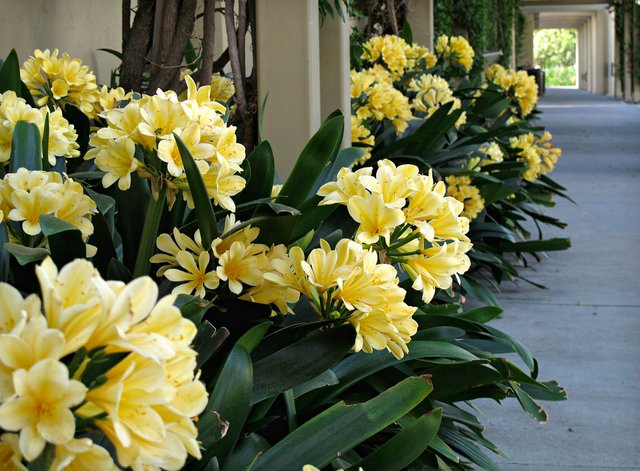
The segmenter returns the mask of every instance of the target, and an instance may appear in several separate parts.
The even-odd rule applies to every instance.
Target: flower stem
[[[283,394],[284,397],[287,416],[287,420],[289,431],[292,432],[297,428],[295,397],[294,399],[293,389],[285,390]]]
[[[150,268],[150,259],[155,249],[156,239],[159,226],[165,205],[166,195],[166,186],[162,185],[159,191],[157,200],[152,197],[149,200],[139,247],[137,255],[133,274],[135,278],[148,275]]]

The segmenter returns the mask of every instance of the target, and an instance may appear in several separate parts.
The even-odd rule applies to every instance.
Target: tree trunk
[[[142,78],[146,63],[146,56],[150,46],[154,22],[155,0],[139,0],[138,7],[132,26],[125,41],[123,37],[123,52],[122,63],[120,71],[120,86],[126,90],[141,91],[142,85]]]
[[[164,60],[159,64],[154,64],[154,66],[159,66],[157,73],[151,75],[149,86],[149,91],[153,93],[158,88],[165,90],[177,87],[179,80],[180,70],[183,60],[185,50],[192,33],[195,21],[196,4],[196,0],[183,0],[178,8],[177,19],[173,18],[163,17],[162,31],[167,33],[173,29],[174,33],[170,41],[164,37],[161,39],[161,43],[170,45],[167,49],[162,51],[162,56]],[[176,0],[167,0],[167,5],[178,1]],[[173,6],[170,6],[166,11],[172,11]],[[174,26],[170,23],[175,22],[175,28]]]
[[[216,0],[205,0],[203,22],[203,31],[202,50],[201,67],[198,75],[200,86],[210,85],[214,64],[214,52],[215,30],[215,14]]]

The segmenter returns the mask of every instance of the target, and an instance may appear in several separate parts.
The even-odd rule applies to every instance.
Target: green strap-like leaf
[[[554,238],[550,239],[531,241],[525,241],[506,244],[500,244],[499,249],[504,252],[531,252],[554,251],[559,251],[568,249],[571,245],[570,239],[566,238]]]
[[[79,109],[71,104],[67,104],[64,109],[63,113],[65,118],[74,126],[77,134],[77,142],[79,146],[80,155],[84,155],[88,148],[90,133],[90,121],[86,114]],[[78,163],[82,161],[77,158]]]
[[[43,170],[48,171],[50,170],[50,163],[48,159],[49,136],[50,130],[50,126],[49,113],[47,113],[45,119],[44,127],[43,131],[42,140],[42,166]]]
[[[175,138],[185,171],[193,199],[202,241],[204,247],[209,247],[214,239],[219,235],[218,227],[212,203],[199,170],[194,161],[188,149],[180,137],[173,133]]]
[[[15,92],[17,96],[21,96],[20,64],[15,49],[12,49],[6,59],[0,67],[0,94],[10,90]]]
[[[349,405],[340,402],[307,422],[276,444],[257,459],[252,471],[292,470],[302,469],[303,464],[311,464],[321,469],[339,455],[348,451],[401,417],[418,405],[431,392],[432,387],[427,379],[420,377],[412,377],[405,380],[365,403]]]
[[[503,309],[499,307],[495,306],[484,306],[465,312],[460,315],[461,318],[475,322],[483,323],[483,324],[488,322],[499,316],[503,313]]]
[[[78,228],[67,222],[50,215],[41,215],[39,221],[42,232],[47,238],[52,258],[59,268],[77,258],[86,258],[86,246],[82,238],[82,234]]]
[[[268,321],[267,322],[263,322],[253,327],[244,334],[242,336],[237,342],[237,345],[240,345],[246,349],[250,353],[254,350],[264,337],[270,327],[273,323]]]
[[[256,458],[259,455],[263,453],[270,448],[270,444],[261,436],[253,432],[241,440],[225,464],[223,471],[245,471],[249,469],[251,464]]]
[[[245,348],[239,345],[235,345],[228,356],[216,381],[207,406],[198,423],[198,438],[204,451],[201,463],[205,464],[215,456],[221,464],[233,449],[241,433],[249,411],[253,378],[253,369],[251,359]],[[218,434],[219,424],[219,419],[226,421],[229,425],[226,435],[220,439]]]
[[[133,274],[135,278],[148,275],[150,271],[150,260],[156,249],[156,240],[160,224],[165,207],[167,189],[164,185],[158,192],[157,199],[151,196],[145,217],[141,237],[137,244],[138,250]]]
[[[335,158],[324,169],[315,184],[312,190],[312,195],[315,195],[321,186],[328,182],[332,182],[340,170],[345,167],[350,167],[359,159],[364,155],[364,149],[357,147],[349,147],[339,151]]]
[[[197,334],[194,340],[194,349],[197,353],[197,361],[196,368],[201,368],[214,354],[222,345],[228,336],[230,334],[226,328],[216,329],[210,322],[205,320],[198,328]]]
[[[5,276],[8,276],[8,254],[11,254],[17,260],[19,264],[23,266],[33,262],[39,261],[44,259],[51,254],[47,249],[41,248],[34,248],[28,247],[18,244],[6,242],[3,245],[2,253],[3,263],[7,271]],[[6,278],[1,281],[6,281]],[[3,226],[2,230],[4,230]]]
[[[94,227],[94,231],[87,242],[97,247],[100,248],[92,260],[103,276],[107,275],[109,266],[112,259],[118,259],[118,251],[117,246],[121,242],[118,235],[115,230],[115,200],[109,196],[98,193],[86,187],[83,191],[96,202],[98,213],[93,215],[92,220]],[[43,166],[47,161],[43,157]]]
[[[354,341],[354,331],[349,325],[337,328],[318,331],[267,356],[256,362],[254,366],[254,389],[252,399],[253,404],[298,386],[314,378],[333,366],[352,348]]]
[[[5,246],[5,243],[8,243],[8,234],[6,224],[0,221],[0,282],[7,282],[9,273],[10,256],[9,252]]]
[[[347,471],[356,471],[360,468],[369,471],[400,471],[418,458],[437,434],[442,418],[443,411],[440,407],[428,415],[422,416],[413,422],[358,463]]]
[[[17,172],[19,168],[26,168],[29,170],[42,170],[41,138],[37,125],[23,121],[18,121],[14,129],[12,141],[11,154],[9,168],[10,173]]]
[[[386,351],[376,351],[371,354],[359,353],[351,355],[341,361],[332,369],[340,381],[338,385],[321,390],[318,394],[314,392],[304,397],[300,408],[309,407],[314,403],[325,401],[337,396],[346,389],[373,374],[395,364],[399,364],[411,360],[433,358],[447,358],[468,361],[478,360],[478,358],[464,349],[449,342],[431,341],[413,341],[408,346],[410,351],[402,360],[398,360]]]
[[[134,172],[131,176],[131,187],[126,191],[120,191],[116,185],[111,186],[107,191],[110,196],[115,200],[117,205],[118,217],[116,221],[118,232],[122,238],[124,264],[130,272],[133,270],[138,252],[138,248],[141,238],[149,200],[151,197],[147,182],[143,180]]]
[[[342,140],[344,129],[344,117],[340,114],[325,121],[318,131],[309,141],[299,156],[291,173],[282,188],[276,202],[299,208],[307,199],[316,181],[329,161],[335,156],[339,149]]]
[[[251,177],[247,182],[245,189],[240,193],[236,199],[236,204],[240,204],[259,199],[270,197],[274,181],[275,169],[273,153],[271,146],[268,141],[262,141],[259,145],[255,147],[251,153],[247,158],[251,171]]]

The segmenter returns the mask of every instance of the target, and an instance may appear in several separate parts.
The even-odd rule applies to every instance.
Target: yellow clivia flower
[[[378,81],[379,71],[374,69],[359,71],[352,70],[350,74],[351,88],[351,98],[355,113],[358,119],[363,120],[372,119],[377,121],[390,120],[399,136],[407,129],[409,120],[413,117],[408,98],[398,90],[394,88],[392,83],[385,81]]]
[[[51,214],[55,212],[60,203],[54,192],[47,188],[41,187],[37,187],[31,191],[17,190],[12,193],[11,202],[13,207],[8,214],[8,219],[13,221],[22,222],[22,228],[25,233],[33,236],[41,233],[40,220],[41,214]]]
[[[485,75],[488,81],[492,82],[502,89],[511,98],[516,102],[521,111],[523,116],[527,116],[532,112],[536,105],[538,100],[538,87],[533,76],[528,75],[527,71],[522,71],[508,70],[499,64],[494,64],[485,71]]]
[[[549,132],[545,132],[540,138],[531,133],[523,134],[519,136],[510,138],[510,147],[517,150],[518,160],[527,164],[527,169],[523,174],[523,178],[528,181],[534,181],[540,176],[548,173],[552,171],[562,153],[561,149],[553,146],[549,139],[553,138]]]
[[[480,212],[484,209],[485,203],[478,188],[471,184],[471,179],[467,176],[450,175],[446,177],[447,189],[447,194],[453,197],[464,204],[464,209],[460,215],[471,220],[475,219]]]
[[[84,471],[88,470],[97,471],[116,471],[119,469],[115,464],[108,451],[100,446],[94,443],[88,438],[83,438],[79,439],[74,439],[64,444],[56,445],[55,449],[53,462],[51,464],[51,471]]]
[[[263,251],[262,246],[252,244],[246,245],[240,241],[234,241],[227,251],[223,253],[219,260],[219,265],[217,268],[217,273],[220,280],[228,282],[230,291],[236,294],[240,294],[243,289],[243,284],[253,286],[257,286],[261,284],[263,280],[263,275],[262,271],[258,269],[260,260],[259,258]]]
[[[417,78],[413,78],[409,84],[409,90],[417,94],[412,103],[414,110],[424,113],[427,118],[433,115],[442,105],[453,102],[449,114],[461,108],[461,103],[459,99],[454,97],[447,81],[440,77],[432,74],[424,74]],[[463,112],[454,125],[459,129],[466,121],[466,112]]]
[[[19,97],[12,90],[0,94],[0,163],[9,161],[12,142],[13,132],[18,121],[25,121],[36,125],[42,137],[48,114],[49,127],[48,148],[47,158],[51,166],[56,164],[56,156],[67,158],[74,158],[80,155],[75,128],[63,116],[61,109],[56,109],[52,111],[45,107],[39,109],[30,107],[24,99]]]
[[[365,167],[354,171],[348,168],[343,168],[338,172],[335,182],[329,182],[323,185],[316,193],[324,198],[318,205],[339,204],[346,204],[351,197],[356,196],[366,196],[368,192],[361,182],[362,177],[372,175],[372,167]]]
[[[100,148],[94,155],[96,164],[105,174],[102,179],[103,186],[107,188],[117,182],[120,190],[125,191],[129,189],[131,185],[131,175],[140,165],[140,161],[134,157],[135,151],[135,143],[130,138],[123,138],[106,141],[105,146]]]
[[[393,35],[385,35],[383,36],[375,36],[371,38],[363,44],[363,50],[362,59],[373,63],[379,61],[383,63],[397,80],[405,71],[409,64],[407,56],[411,48],[407,42],[403,38]]]
[[[405,218],[403,211],[397,208],[387,206],[384,201],[381,193],[374,193],[367,197],[359,196],[355,196],[349,199],[347,205],[349,213],[354,220],[360,224],[356,234],[356,240],[365,244],[375,244],[381,238],[389,243],[391,231],[404,222]]]
[[[181,251],[190,251],[197,254],[205,250],[203,246],[199,230],[196,231],[193,239],[179,231],[178,228],[173,228],[173,237],[169,234],[162,234],[156,239],[156,244],[162,253],[158,253],[150,258],[150,263],[164,263],[156,272],[156,276],[163,276],[168,269],[178,267],[177,255]]]
[[[450,36],[442,35],[437,38],[436,45],[436,51],[439,56],[452,62],[460,66],[467,72],[471,71],[475,54],[473,49],[467,40],[461,36]]]
[[[352,144],[357,145],[364,153],[357,163],[362,164],[371,158],[371,148],[373,148],[375,144],[375,137],[371,134],[369,129],[355,116],[352,115],[350,119],[351,121],[351,140]]]
[[[0,405],[0,425],[6,430],[20,432],[19,447],[26,460],[33,460],[42,452],[47,442],[55,444],[63,444],[72,440],[75,432],[75,417],[70,409],[83,401],[88,389],[80,382],[69,378],[67,367],[58,361],[46,359],[37,363],[29,370],[19,370],[14,373],[13,379],[16,395]]]
[[[169,280],[174,282],[181,283],[171,291],[175,294],[189,294],[194,293],[200,297],[204,297],[207,289],[214,289],[218,287],[220,278],[214,269],[209,267],[211,257],[207,251],[203,251],[198,254],[197,260],[192,252],[181,250],[176,254],[176,260],[178,268],[171,268],[165,271],[164,276]]]
[[[194,160],[201,165],[205,162],[199,162],[210,157],[214,154],[214,147],[210,144],[200,142],[200,127],[196,124],[191,124],[183,129],[177,129],[174,131],[183,141]],[[168,164],[167,169],[170,174],[176,177],[182,176],[184,169],[177,143],[173,135],[159,142],[158,147],[158,158]],[[203,168],[209,170],[207,164]]]
[[[378,167],[375,177],[364,175],[359,177],[359,181],[370,193],[379,193],[382,197],[385,205],[394,208],[402,208],[406,202],[406,198],[414,193],[416,188],[416,179],[419,174],[419,170],[417,166],[413,165],[403,165],[397,166],[388,159],[384,159],[377,162]]]
[[[222,74],[213,74],[211,78],[210,87],[210,93],[209,95],[210,99],[223,103],[227,103],[235,94],[235,87],[231,79]]]
[[[466,253],[471,249],[471,244],[455,240],[450,243],[444,243],[425,249],[420,246],[418,241],[413,245],[408,245],[405,250],[410,251],[421,250],[422,255],[410,255],[402,265],[414,282],[412,286],[415,290],[422,291],[422,298],[425,303],[430,302],[435,294],[435,288],[446,289],[451,288],[454,276],[465,273],[470,268],[470,260]]]
[[[9,433],[3,433],[0,437],[0,461],[5,471],[27,471],[28,469],[22,462],[23,457],[19,445],[19,437],[17,434]]]

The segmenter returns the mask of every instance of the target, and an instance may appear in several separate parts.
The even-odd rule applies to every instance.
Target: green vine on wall
[[[502,55],[499,61],[502,65],[508,66],[511,60],[513,45],[512,30],[515,26],[517,32],[523,29],[519,25],[521,16],[517,0],[468,0],[463,2],[451,0],[434,0],[434,27],[436,34],[457,35],[462,35],[466,37],[476,52],[476,61],[470,75],[478,81],[484,69],[483,53],[488,52],[502,51]]]
[[[631,92],[634,93],[634,87],[637,87],[640,79],[640,4],[635,0],[615,0],[611,5],[615,13],[615,30],[617,50],[618,55],[615,73],[620,83],[621,90],[625,90],[627,78],[625,72],[631,72]],[[626,30],[630,27],[631,31]]]

